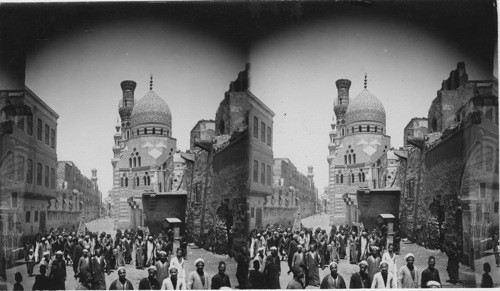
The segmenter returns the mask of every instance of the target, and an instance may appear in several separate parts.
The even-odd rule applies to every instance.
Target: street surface
[[[415,255],[415,265],[421,273],[427,266],[427,258],[431,255],[436,256],[436,267],[439,271],[444,288],[476,287],[475,279],[476,275],[470,268],[460,265],[460,279],[465,283],[454,285],[446,282],[449,278],[446,271],[447,258],[445,254],[435,250],[429,250],[409,242],[401,242],[401,255],[397,255],[397,266],[400,267],[404,264],[404,255],[411,252]],[[213,254],[195,246],[188,246],[188,260],[186,266],[186,275],[195,269],[193,264],[195,259],[200,257],[204,259],[205,263],[205,270],[210,277],[216,274],[219,260],[227,263],[227,271],[233,288],[238,285],[235,275],[236,271],[236,263],[234,259],[227,256]],[[23,264],[7,270],[7,278],[9,278],[10,288],[12,288],[14,274],[19,271],[23,276],[23,280],[22,284],[26,290],[30,290],[34,282],[34,277],[28,277],[27,274],[26,266]],[[106,218],[87,223],[87,227],[92,231],[106,231],[106,233],[114,233],[113,228],[113,219]],[[132,283],[134,288],[138,288],[139,282],[142,278],[147,277],[147,270],[137,270],[134,264],[130,265],[126,265],[127,277]],[[303,219],[302,223],[307,227],[324,227],[329,230],[329,220],[328,215],[315,215],[317,216]],[[357,265],[350,264],[348,260],[341,260],[339,267],[339,274],[343,276],[348,286],[351,275],[360,269]],[[492,266],[492,271],[491,275],[495,286],[500,286],[500,268],[495,267],[493,254],[486,258]],[[282,270],[280,280],[281,287],[284,289],[292,278],[292,274],[287,275],[288,268],[287,263],[283,261],[281,267]],[[75,289],[78,283],[73,276],[73,271],[71,267],[67,267],[67,274],[66,289]],[[108,289],[112,281],[118,278],[117,272],[115,271],[106,276],[106,282]],[[323,270],[319,270],[321,279],[330,272],[327,267]],[[479,286],[482,272],[482,263],[478,277],[477,286]],[[37,275],[39,266],[40,265],[36,265],[34,270]],[[174,250],[179,246],[177,241]]]

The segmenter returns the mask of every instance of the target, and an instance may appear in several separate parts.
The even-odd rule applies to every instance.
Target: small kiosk
[[[387,228],[387,245],[385,246],[387,249],[388,244],[394,242],[394,223],[396,219],[394,215],[390,214],[381,214],[377,217],[377,221],[380,227],[381,226],[385,225]]]
[[[165,218],[164,221],[164,228],[167,229],[172,229],[174,233],[174,238],[175,240],[180,239],[180,229],[182,222],[180,219],[176,218]]]

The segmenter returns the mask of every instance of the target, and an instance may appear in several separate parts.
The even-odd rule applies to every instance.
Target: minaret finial
[[[150,77],[150,91],[152,91],[153,87],[153,74],[151,74]]]
[[[364,89],[368,88],[367,87],[367,74],[365,71],[364,85]]]

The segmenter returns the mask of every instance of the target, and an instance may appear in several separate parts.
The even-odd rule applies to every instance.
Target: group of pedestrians
[[[384,230],[369,230],[361,228],[340,226],[340,228],[332,227],[329,233],[321,229],[304,229],[295,231],[279,228],[253,233],[247,244],[235,250],[237,289],[303,289],[307,287],[314,287],[323,289],[394,288],[418,288],[441,287],[440,272],[435,268],[436,258],[432,256],[427,259],[428,268],[420,272],[415,265],[415,256],[409,253],[404,255],[405,265],[398,268],[396,261],[400,245],[388,242]],[[194,261],[195,270],[186,275],[187,245],[186,237],[181,239],[179,248],[173,251],[174,245],[173,233],[155,235],[146,231],[132,231],[126,230],[123,234],[120,230],[114,235],[103,233],[89,233],[85,235],[68,234],[55,232],[45,236],[38,236],[35,243],[27,246],[29,250],[26,257],[28,276],[33,276],[33,267],[39,263],[39,274],[36,275],[32,290],[65,290],[66,266],[73,266],[73,275],[78,281],[77,290],[106,290],[106,277],[116,269],[118,278],[109,285],[109,290],[146,290],[225,289],[233,287],[226,272],[226,262],[222,261],[217,264],[218,273],[212,276],[205,271],[205,262],[203,258],[199,258]],[[454,244],[442,248],[449,258],[447,269],[451,283],[457,282],[458,276],[457,259],[459,255]],[[147,271],[147,276],[136,286],[128,279],[126,265]],[[360,271],[353,274],[347,281],[343,278],[340,264],[358,264]],[[488,274],[491,270],[491,266],[485,264],[482,287],[491,286],[491,278]],[[286,274],[294,274],[286,286],[280,286],[280,277]],[[16,275],[15,290],[21,290],[22,275]],[[330,273],[320,279],[320,269],[329,268]],[[282,270],[282,261],[288,262],[288,270]]]

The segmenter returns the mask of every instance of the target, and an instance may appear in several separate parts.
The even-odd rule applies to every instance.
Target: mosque
[[[346,79],[340,79],[335,82],[338,90],[338,96],[334,103],[333,123],[331,125],[328,162],[329,164],[328,211],[331,215],[331,224],[338,225],[348,223],[347,217],[346,196],[355,196],[358,189],[363,188],[376,189],[381,187],[378,175],[377,161],[390,149],[390,136],[386,135],[386,115],[384,107],[380,100],[367,89],[367,78],[365,74],[364,88],[352,101],[349,97],[349,90],[351,86],[351,81]],[[354,221],[358,215],[353,213]]]
[[[119,113],[121,121],[116,126],[113,150],[114,156],[111,161],[113,168],[113,188],[109,193],[111,200],[111,214],[115,221],[115,228],[127,228],[143,226],[145,218],[142,202],[143,195],[151,194],[153,198],[156,193],[171,193],[186,197],[185,188],[183,184],[184,179],[185,161],[177,151],[177,140],[172,137],[172,114],[166,102],[153,91],[153,80],[151,75],[150,90],[139,100],[135,102],[134,93],[137,83],[128,79],[120,83],[124,96],[119,102]]]

